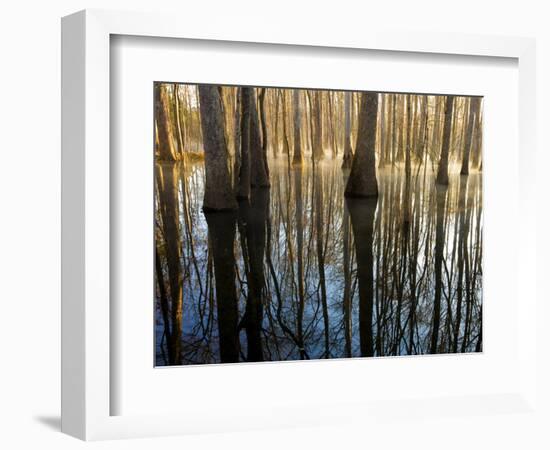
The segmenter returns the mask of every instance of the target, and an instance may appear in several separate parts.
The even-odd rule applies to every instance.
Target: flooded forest
[[[161,366],[476,352],[482,351],[482,124],[483,98],[466,96],[154,83],[155,167],[155,366]]]

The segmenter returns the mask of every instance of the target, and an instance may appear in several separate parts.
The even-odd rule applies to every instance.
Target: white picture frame
[[[411,416],[431,406],[445,415],[495,414],[504,410],[520,414],[532,414],[540,407],[536,402],[536,289],[531,274],[536,272],[535,195],[529,176],[536,168],[535,139],[535,41],[524,38],[476,36],[439,33],[395,33],[371,28],[367,32],[353,30],[337,36],[327,36],[321,31],[292,29],[272,33],[217,23],[215,29],[206,27],[199,21],[187,21],[184,28],[180,21],[169,15],[87,10],[63,18],[62,24],[62,301],[62,430],[66,433],[87,440],[156,436],[224,430],[242,430],[316,423],[354,418],[373,418],[390,410],[395,403],[362,404],[352,401],[330,406],[330,415],[318,405],[304,405],[302,409],[280,406],[268,425],[261,414],[249,421],[242,420],[247,415],[243,412],[225,420],[223,414],[214,417],[167,414],[112,415],[111,395],[114,388],[110,373],[111,335],[116,324],[111,321],[110,302],[110,226],[110,185],[115,174],[110,171],[110,40],[112,35],[191,39],[248,43],[281,44],[338,49],[364,49],[382,51],[509,58],[517,60],[519,81],[519,181],[517,194],[524,200],[518,204],[518,212],[523,218],[517,244],[518,277],[523,293],[516,323],[519,342],[519,375],[513,389],[498,394],[442,398],[402,399]],[[308,419],[303,419],[305,409],[311,413]]]

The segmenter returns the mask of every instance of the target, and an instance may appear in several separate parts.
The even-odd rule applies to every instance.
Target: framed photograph
[[[404,405],[409,415],[491,416],[506,411],[521,415],[535,411],[536,383],[536,291],[531,274],[536,272],[533,202],[529,173],[534,167],[535,44],[531,39],[427,33],[349,32],[334,36],[297,30],[263,34],[227,25],[209,31],[198,22],[184,26],[168,15],[93,11],[66,16],[62,23],[63,182],[62,430],[87,440],[380,420],[402,420],[394,405]]]
[[[482,303],[482,97],[211,85],[155,82],[155,366],[160,366],[482,352]]]

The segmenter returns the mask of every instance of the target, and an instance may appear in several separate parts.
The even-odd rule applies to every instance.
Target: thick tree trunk
[[[300,91],[297,89],[293,89],[293,98],[294,118],[293,122],[294,126],[294,144],[293,165],[298,165],[302,164],[302,156],[301,133],[301,125],[300,102]]]
[[[249,135],[250,147],[251,181],[251,187],[269,187],[270,185],[268,172],[266,170],[267,166],[267,162],[263,151],[258,114],[258,113],[254,91],[251,87],[250,114],[250,126]]]
[[[234,121],[234,137],[233,142],[234,156],[232,177],[233,179],[233,185],[235,188],[238,196],[238,192],[241,160],[241,140],[242,128],[241,117],[242,113],[241,104],[241,88],[238,86],[235,90],[235,98]]]
[[[311,123],[312,133],[312,161],[315,163],[319,161],[323,158],[324,154],[322,138],[322,122],[320,100],[320,92],[316,91],[308,92],[308,98],[310,102]]]
[[[352,156],[351,135],[351,92],[345,92],[344,97],[344,151],[343,155],[342,168],[350,168],[353,155]]]
[[[362,93],[361,104],[361,108],[359,118],[359,127],[355,152],[350,173],[345,191],[345,196],[350,197],[374,197],[378,196],[378,189],[376,177],[375,154],[378,101],[378,93]]]
[[[330,131],[330,138],[329,142],[332,149],[332,157],[336,159],[338,152],[338,145],[335,130],[335,125],[334,121],[335,119],[334,110],[333,93],[329,91],[327,95],[328,103],[328,108],[329,112],[327,118],[328,124],[328,128]]]
[[[385,151],[384,156],[384,160],[386,165],[391,164],[391,160],[393,139],[392,118],[392,113],[394,101],[394,95],[389,95],[387,100],[386,127]]]
[[[262,88],[259,95],[260,115],[261,132],[262,140],[261,138],[262,148],[262,158],[265,168],[265,172],[269,180],[269,169],[267,161],[268,136],[267,125],[267,120],[265,110],[265,101],[266,89]]]
[[[244,199],[248,199],[250,196],[251,176],[250,145],[250,125],[251,123],[250,112],[252,97],[252,88],[244,87],[241,90],[241,109],[242,113],[241,122],[241,136],[240,163],[237,190],[237,198]]]
[[[216,86],[200,85],[199,90],[200,111],[205,157],[205,189],[203,205],[203,211],[216,211],[237,209],[237,203],[235,199],[228,167],[228,154],[224,130],[224,121],[219,90]]]
[[[475,144],[474,135],[473,131],[475,126],[475,124],[478,119],[479,107],[481,100],[480,98],[470,98],[470,108],[468,124],[463,154],[462,164],[461,171],[461,175],[469,175],[470,165],[470,156],[472,148]]]
[[[397,121],[397,106],[398,95],[394,93],[392,101],[392,142],[391,161],[392,167],[396,165],[397,159],[397,151],[398,143],[399,127]]]
[[[404,127],[405,119],[405,112],[404,101],[405,95],[401,95],[397,94],[396,96],[398,100],[398,126],[397,130],[398,136],[397,145],[396,162],[400,162],[404,160],[404,144],[403,146],[404,139],[405,125]]]
[[[182,123],[180,102],[179,93],[179,84],[174,84],[175,113],[176,125],[178,141],[178,146],[179,158],[183,160],[184,152],[184,133],[182,127],[183,127]]]
[[[169,104],[165,87],[161,85],[156,85],[156,104],[157,120],[158,146],[158,156],[157,161],[175,161],[177,158],[177,151],[175,147],[173,132],[169,118],[170,118],[169,110],[170,110]]]
[[[445,117],[443,135],[443,139],[436,183],[442,185],[448,185],[448,164],[451,135],[453,109],[454,96],[447,96],[445,106]]]
[[[287,117],[286,108],[286,99],[284,93],[282,96],[282,101],[283,125],[283,153],[286,154],[288,167],[290,167],[291,163],[290,156],[290,146],[288,138],[287,126],[287,122],[286,117]]]
[[[482,162],[483,158],[482,147],[482,143],[483,139],[482,134],[482,124],[481,105],[481,101],[480,99],[479,112],[479,116],[474,128],[474,140],[476,159],[479,172],[482,171]]]
[[[421,107],[421,119],[418,132],[418,137],[417,141],[415,145],[415,153],[420,165],[424,154],[427,150],[426,146],[428,130],[428,123],[427,119],[428,111],[428,96],[422,96]]]
[[[380,124],[379,145],[378,143],[379,150],[378,167],[383,167],[386,163],[385,159],[385,155],[386,131],[386,123],[385,119],[386,103],[387,103],[386,98],[386,94],[380,94],[381,98],[380,106],[380,114],[379,121],[380,119]]]

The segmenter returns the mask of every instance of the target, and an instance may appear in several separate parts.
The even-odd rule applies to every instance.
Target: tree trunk
[[[404,124],[405,120],[405,112],[404,101],[405,95],[401,95],[397,94],[396,96],[398,100],[398,126],[397,130],[398,136],[397,145],[396,162],[400,162],[404,160],[404,145],[403,145],[405,128]]]
[[[482,128],[481,105],[481,101],[480,99],[479,111],[479,115],[478,119],[475,124],[474,130],[474,134],[475,138],[474,138],[476,158],[478,169],[480,171],[482,171],[482,162],[483,158],[482,149]]]
[[[313,130],[312,155],[312,159],[314,163],[320,161],[324,155],[322,135],[322,114],[320,100],[321,93],[318,91],[313,91],[311,96],[312,98],[312,110],[311,108]]]
[[[301,134],[301,125],[300,102],[300,91],[297,89],[293,89],[293,96],[294,118],[293,122],[294,126],[294,144],[293,165],[302,165],[302,157]]]
[[[410,218],[411,198],[410,194],[411,186],[411,150],[413,134],[413,120],[411,112],[411,105],[412,99],[411,95],[407,95],[405,99],[407,106],[407,115],[408,119],[406,125],[406,139],[405,146],[406,144],[405,163],[405,180],[404,203],[403,223],[405,234],[407,233],[410,222]]]
[[[475,142],[474,139],[474,134],[473,132],[475,124],[478,119],[480,100],[482,99],[478,98],[470,98],[470,109],[468,125],[465,142],[463,154],[462,164],[461,171],[461,175],[469,175],[470,163],[470,158],[471,150]]]
[[[167,98],[167,94],[163,85],[157,85],[158,91],[156,97],[157,126],[158,138],[158,161],[176,161],[177,157],[177,153],[174,142],[174,138],[170,121],[169,107],[169,103]]]
[[[286,107],[286,97],[284,93],[282,93],[282,104],[283,126],[283,153],[286,155],[288,167],[291,165],[290,158],[290,146],[288,138],[287,125],[286,116],[287,118]]]
[[[398,95],[394,93],[392,103],[392,142],[391,161],[392,167],[396,165],[397,159],[397,152],[399,129],[397,122],[397,105]]]
[[[386,102],[387,104],[386,98],[386,94],[381,94],[380,115],[380,131],[379,140],[380,138],[379,147],[379,152],[378,167],[382,168],[385,164],[385,151],[384,151],[386,140],[386,123],[385,118]]]
[[[250,196],[251,177],[250,168],[251,163],[250,158],[250,122],[251,124],[250,113],[252,94],[252,88],[246,87],[241,87],[241,109],[242,113],[241,122],[241,148],[239,173],[237,189],[237,198],[242,199],[248,199]]]
[[[442,146],[436,181],[437,184],[444,185],[448,185],[448,169],[449,149],[450,145],[452,122],[454,96],[446,96],[445,112],[445,116]]]
[[[259,96],[260,114],[260,118],[262,137],[262,159],[267,177],[269,180],[269,169],[267,161],[268,136],[267,127],[267,120],[265,110],[265,102],[266,88],[261,88]]]
[[[179,87],[178,84],[174,84],[175,113],[176,125],[178,141],[178,147],[179,155],[180,159],[183,159],[184,153],[184,141],[182,127],[182,121],[180,111]]]
[[[241,98],[242,96],[240,87],[235,88],[235,89],[235,98],[234,121],[234,136],[233,145],[234,151],[233,174],[233,186],[235,186],[236,192],[238,196],[241,159],[241,142],[242,128],[241,117],[242,113],[241,102]]]
[[[434,149],[439,147],[440,138],[440,134],[441,126],[440,128],[441,105],[441,101],[440,97],[436,96],[434,102],[435,100],[435,106],[431,139],[431,143],[430,145],[432,165],[433,167],[433,160],[434,158],[433,153]]]
[[[361,108],[359,120],[359,127],[355,152],[350,173],[345,192],[345,196],[350,197],[378,197],[378,189],[376,177],[375,158],[376,131],[377,125],[378,93],[362,93],[361,104]]]
[[[228,165],[228,154],[224,130],[224,121],[219,90],[216,86],[200,85],[199,90],[200,113],[205,157],[205,189],[203,205],[203,211],[209,211],[231,210],[237,208],[237,203],[234,197]]]
[[[344,151],[343,155],[342,168],[350,168],[352,159],[351,134],[351,92],[347,91],[344,95],[344,113],[345,117],[344,120]]]
[[[270,185],[268,172],[266,171],[267,163],[262,145],[257,106],[253,88],[246,88],[251,90],[250,109],[250,128],[249,132],[250,152],[251,182],[251,187],[269,187]]]

